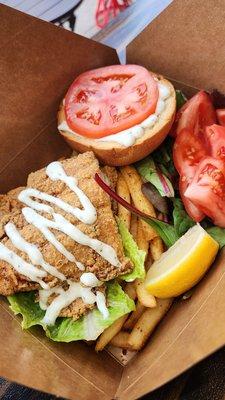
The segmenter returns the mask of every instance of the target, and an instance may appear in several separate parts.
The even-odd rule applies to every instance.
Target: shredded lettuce
[[[44,326],[42,322],[45,312],[39,307],[39,303],[35,302],[35,292],[18,293],[18,294],[8,297],[10,307],[15,314],[21,314],[23,318],[22,323],[22,328],[27,329],[35,325],[41,325],[45,331],[47,336],[54,341],[61,342],[68,342],[80,340],[94,340],[108,327],[116,320],[125,314],[129,313],[135,309],[135,305],[132,299],[125,293],[117,282],[109,282],[107,285],[107,298],[109,315],[105,320],[97,308],[93,310],[86,315],[75,321],[70,318],[58,318],[54,326]]]
[[[145,257],[146,253],[142,250],[139,249],[137,245],[132,236],[126,227],[123,221],[119,220],[121,221],[118,221],[118,227],[120,235],[122,240],[125,256],[127,256],[131,261],[134,267],[132,271],[131,272],[121,276],[120,278],[126,281],[127,282],[131,282],[135,280],[136,278],[143,279],[145,278],[145,265],[144,267]]]

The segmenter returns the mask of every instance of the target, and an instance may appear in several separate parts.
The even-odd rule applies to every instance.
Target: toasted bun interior
[[[68,131],[59,131],[69,145],[75,150],[82,153],[91,150],[103,164],[114,166],[122,166],[131,164],[145,157],[160,145],[167,135],[172,125],[176,110],[176,99],[174,87],[170,82],[161,76],[157,75],[159,82],[168,87],[170,91],[170,96],[165,101],[165,108],[159,116],[154,126],[150,128],[146,128],[143,136],[136,140],[136,141],[131,147],[126,147],[114,141],[107,142],[86,138],[80,135],[74,134]],[[62,101],[58,114],[58,126],[65,120],[65,115],[63,102]]]

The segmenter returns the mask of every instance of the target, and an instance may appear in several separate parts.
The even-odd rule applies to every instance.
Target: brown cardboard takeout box
[[[222,253],[215,264],[189,301],[175,304],[146,347],[125,368],[105,352],[97,354],[89,347],[82,343],[63,344],[50,342],[38,328],[27,332],[22,332],[18,318],[12,315],[5,299],[0,300],[0,375],[14,381],[70,399],[136,399],[168,381],[225,344],[225,324],[224,320],[225,298],[225,253]],[[109,48],[18,12],[4,6],[0,6],[1,85],[0,108],[0,125],[1,145],[0,168],[0,191],[4,192],[24,183],[28,172],[44,166],[48,162],[71,152],[57,134],[56,121],[56,113],[61,99],[71,81],[82,71],[101,66],[118,63],[116,52]],[[128,62],[138,63],[180,82],[179,87],[193,86],[206,88],[215,87],[225,92],[225,13],[222,0],[216,2],[212,0],[175,0],[141,35],[128,46]]]

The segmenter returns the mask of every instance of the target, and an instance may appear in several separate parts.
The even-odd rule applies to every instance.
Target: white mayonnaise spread
[[[82,263],[76,260],[73,254],[66,249],[57,239],[51,229],[62,232],[79,244],[90,247],[113,266],[118,267],[121,265],[114,248],[100,240],[89,237],[59,213],[55,213],[53,208],[46,203],[53,204],[67,213],[73,215],[80,221],[86,224],[92,224],[96,221],[97,215],[96,209],[83,191],[78,187],[76,178],[67,175],[60,162],[52,162],[46,169],[46,175],[53,181],[58,180],[62,181],[76,194],[80,201],[82,208],[74,207],[60,199],[56,197],[32,188],[28,188],[20,192],[18,199],[27,206],[22,209],[22,213],[27,222],[35,226],[52,245],[71,262],[75,263],[80,270],[84,271],[85,267]],[[0,259],[8,263],[19,273],[30,279],[31,281],[39,283],[43,289],[39,290],[39,303],[41,308],[46,311],[43,322],[48,325],[54,324],[56,319],[60,314],[61,310],[69,305],[78,298],[82,298],[83,302],[87,304],[92,304],[96,303],[97,307],[105,319],[108,315],[105,296],[100,290],[93,294],[92,289],[103,284],[92,272],[85,272],[81,275],[80,282],[73,282],[69,280],[56,268],[45,261],[37,245],[26,241],[13,223],[9,222],[4,226],[5,232],[15,248],[24,253],[29,257],[31,263],[27,262],[21,257],[0,242]],[[49,274],[69,284],[66,291],[61,287],[56,287],[50,288],[43,280]],[[52,219],[49,219],[38,213],[38,212],[51,214]],[[52,294],[57,295],[49,305],[48,299]],[[40,200],[45,202],[41,204]]]
[[[155,124],[162,113],[165,109],[166,105],[166,101],[171,94],[169,88],[158,81],[159,96],[156,108],[155,113],[151,115],[139,124],[132,127],[126,130],[120,132],[97,139],[90,139],[99,142],[115,142],[125,147],[129,147],[133,145],[136,141],[136,140],[140,138],[146,133],[146,129],[152,128]],[[67,131],[80,138],[84,137],[70,129],[65,119],[57,128],[61,131]]]

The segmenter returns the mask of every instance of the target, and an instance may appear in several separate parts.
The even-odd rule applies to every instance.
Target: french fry
[[[110,344],[116,347],[118,347],[124,349],[128,349],[131,347],[128,344],[129,337],[129,333],[127,332],[121,331],[115,336],[114,336],[110,342]]]
[[[153,206],[149,200],[145,197],[141,190],[142,182],[141,178],[134,167],[130,166],[126,166],[121,168],[121,172],[126,182],[130,192],[134,205],[141,211],[153,217],[156,217],[155,211]],[[153,238],[158,236],[154,229],[145,222],[146,221],[141,220],[141,223],[146,234],[146,238],[151,241]]]
[[[127,283],[124,289],[125,293],[133,300],[135,300],[137,296],[135,282],[131,282]]]
[[[135,283],[136,287],[136,291],[138,299],[141,304],[146,307],[155,307],[156,305],[156,301],[153,295],[150,294],[145,288],[142,282],[138,279],[136,279]],[[139,219],[138,224],[137,244],[140,249],[145,251],[146,255],[146,260],[148,254],[149,242],[146,238],[145,232],[142,225],[141,220],[140,221]]]
[[[120,172],[118,175],[116,190],[116,193],[125,200],[129,203],[130,203],[130,193],[126,182]],[[120,204],[118,204],[118,215],[119,219],[123,221],[126,226],[128,230],[130,230],[131,214],[131,212],[125,208]]]
[[[137,242],[137,238],[138,226],[138,219],[136,215],[132,214],[131,215],[130,232],[132,235],[135,241]]]
[[[127,318],[128,314],[124,315],[115,321],[113,324],[103,331],[103,332],[99,337],[96,343],[95,349],[97,352],[103,350],[107,344],[111,341],[114,336],[121,330],[124,323]]]
[[[145,230],[143,228],[142,222],[139,218],[138,222],[137,237],[137,242],[138,248],[145,251],[147,257],[149,246],[149,242],[146,237]]]
[[[128,343],[133,350],[139,350],[143,347],[153,331],[157,325],[159,323],[170,307],[172,303],[172,299],[157,299],[157,306],[151,310],[150,308],[146,309],[137,322],[132,331],[129,338]]]
[[[162,239],[159,237],[155,237],[150,243],[150,249],[152,257],[154,261],[158,260],[164,251]]]
[[[153,262],[152,255],[151,256],[151,251],[149,251],[147,255],[147,257],[145,263],[145,268],[146,272],[148,271],[151,266]]]
[[[145,287],[143,282],[141,280],[137,279],[136,280],[135,282],[136,286],[136,290],[137,296],[139,301],[143,306],[152,308],[156,307],[156,300],[154,296],[149,293]]]
[[[141,315],[142,315],[146,308],[138,301],[136,305],[136,310],[132,312],[128,318],[125,322],[123,326],[123,329],[128,330],[132,330],[135,325],[139,319]]]

